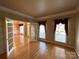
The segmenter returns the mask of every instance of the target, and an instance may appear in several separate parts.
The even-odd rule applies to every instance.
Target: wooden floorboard
[[[59,46],[53,45],[54,44],[50,44],[43,42],[38,41],[36,42],[29,42],[29,38],[25,39],[22,37],[16,36],[14,42],[14,50],[13,51],[8,58],[9,59],[78,59],[74,50],[72,49]]]

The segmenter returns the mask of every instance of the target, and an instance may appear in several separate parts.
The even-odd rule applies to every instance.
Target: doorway
[[[13,50],[21,45],[22,47],[22,45],[26,44],[24,43],[25,41],[25,36],[24,38],[25,32],[23,31],[25,31],[24,27],[25,29],[25,22],[11,19],[6,17],[6,35],[7,49],[7,56],[9,56]],[[19,43],[20,45],[18,45]]]
[[[24,24],[19,24],[19,30],[20,34],[24,34]]]
[[[37,37],[36,33],[37,35],[37,29],[36,31],[37,27],[37,24],[35,23],[26,22],[18,20],[14,20],[6,17],[6,38],[7,42],[6,40],[7,44],[7,55],[8,57],[11,53],[11,52],[15,50],[19,47],[25,46],[27,42],[28,44],[31,40],[32,43],[32,41],[36,41]],[[19,50],[19,49],[18,48],[18,50]]]
[[[25,31],[24,26],[25,28],[25,22],[16,20],[13,21],[13,27],[14,25],[13,29],[14,33],[14,49],[20,46],[21,45],[22,45],[26,44],[24,43],[25,39]],[[19,43],[20,45],[18,45]]]

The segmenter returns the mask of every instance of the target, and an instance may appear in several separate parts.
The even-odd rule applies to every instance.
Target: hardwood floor
[[[8,58],[9,59],[78,59],[75,52],[74,51],[74,50],[67,48],[59,46],[58,46],[51,44],[46,43],[37,41],[38,42],[29,42],[29,37],[28,39],[24,39],[22,35],[20,36],[16,36],[14,42],[14,50],[13,51]]]

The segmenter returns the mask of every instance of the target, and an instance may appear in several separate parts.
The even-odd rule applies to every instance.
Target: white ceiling
[[[0,0],[0,5],[5,7],[19,12],[24,14],[29,15],[33,17],[37,17],[35,18],[39,17],[42,17],[50,15],[53,15],[59,13],[68,11],[76,9],[78,5],[79,0]]]

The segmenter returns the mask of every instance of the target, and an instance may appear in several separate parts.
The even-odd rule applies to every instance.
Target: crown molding
[[[59,13],[52,15],[42,17],[38,18],[35,18],[39,21],[40,20],[42,20],[42,21],[46,19],[57,18],[65,16],[69,16],[79,13],[79,6],[75,9],[70,11]]]
[[[9,13],[20,16],[25,18],[34,19],[33,17],[22,13],[14,10],[12,9],[7,8],[3,6],[0,6],[0,11]]]
[[[3,6],[0,6],[0,11],[13,14],[19,16],[23,17],[27,19],[27,18],[30,19],[31,19],[31,21],[35,20],[36,21],[40,21],[41,19],[41,21],[52,18],[56,18],[64,16],[68,16],[73,15],[77,13],[79,13],[79,6],[75,9],[74,10],[65,12],[59,13],[52,15],[41,17],[35,18],[31,16],[21,13],[12,9],[7,8]]]

